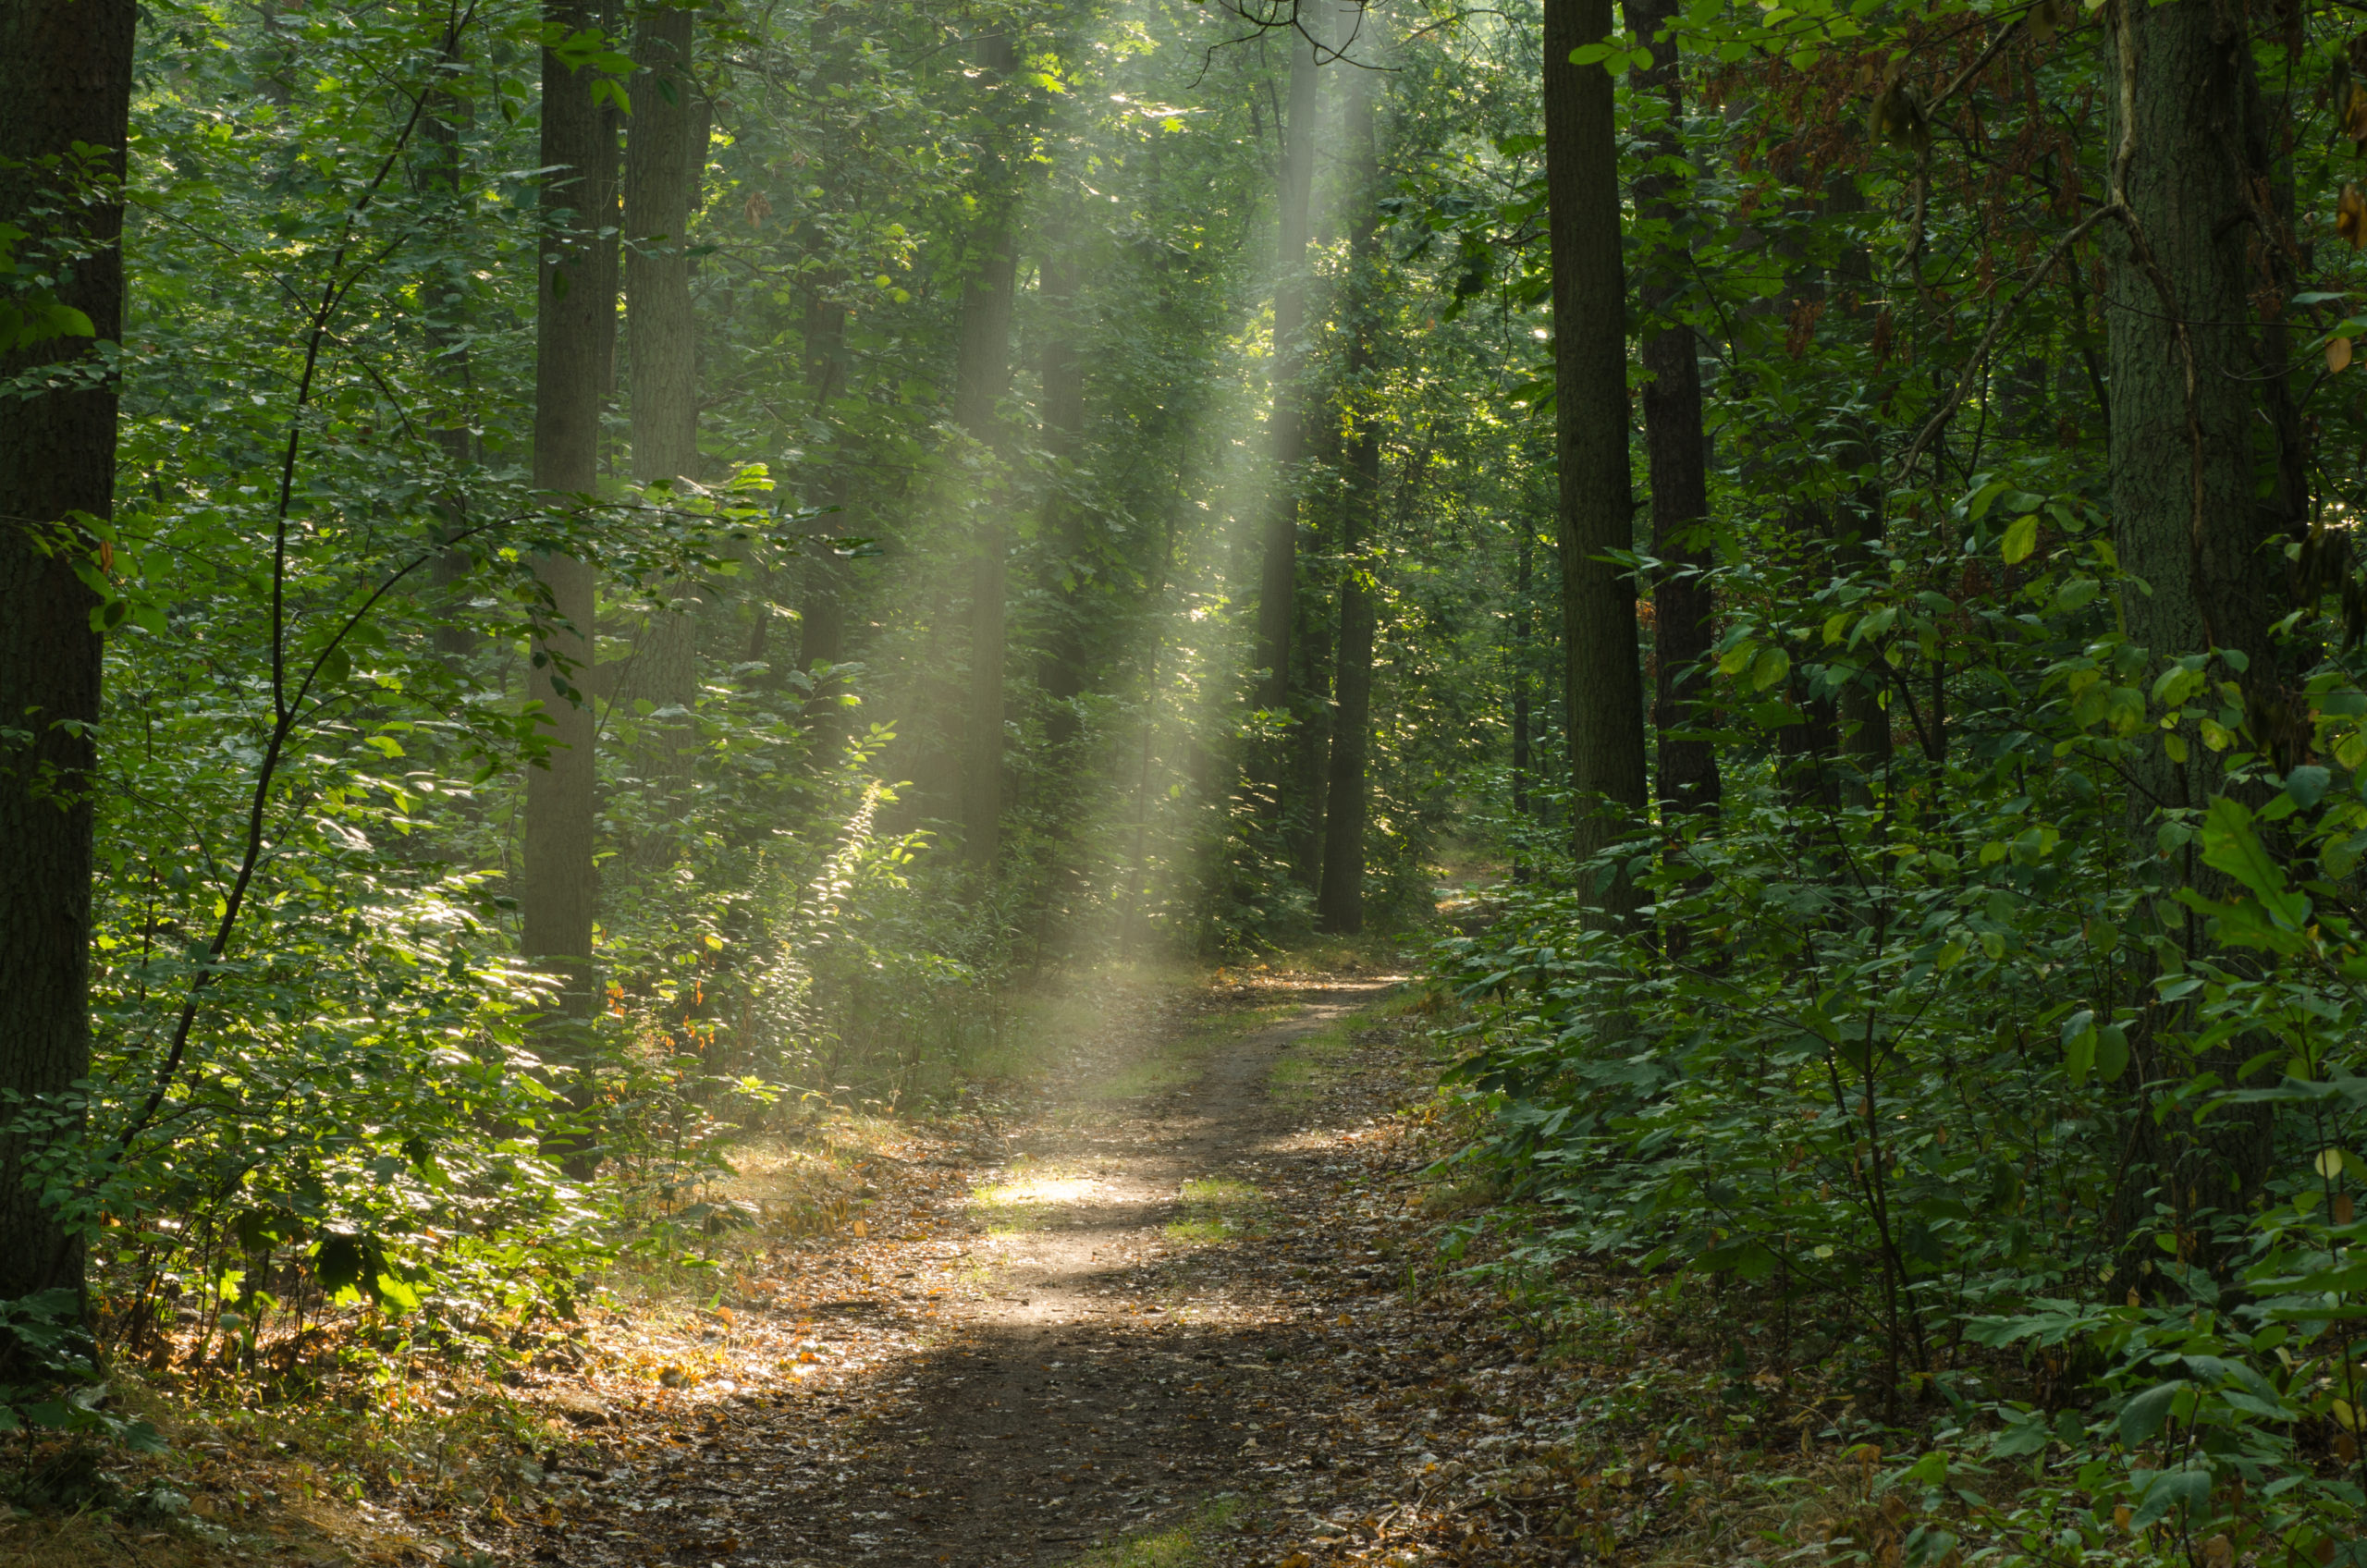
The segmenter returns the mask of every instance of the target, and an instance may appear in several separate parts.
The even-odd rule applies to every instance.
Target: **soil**
[[[1314,1347],[1296,1320],[1310,1308],[1230,1252],[1171,1238],[1170,1227],[1243,1227],[1255,1248],[1254,1219],[1197,1217],[1233,1194],[1284,1194],[1318,1181],[1325,1140],[1304,1138],[1269,1088],[1274,1063],[1287,1047],[1375,998],[1389,981],[1328,984],[1295,995],[1289,1019],[1218,1045],[1190,1081],[1080,1118],[1044,1119],[992,1149],[975,1142],[952,1162],[968,1187],[1013,1192],[1029,1222],[980,1239],[978,1216],[963,1228],[992,1249],[991,1286],[934,1323],[936,1344],[902,1368],[890,1403],[823,1408],[825,1420],[862,1422],[862,1432],[816,1434],[808,1400],[742,1408],[689,1459],[646,1475],[647,1489],[680,1493],[703,1474],[713,1507],[644,1509],[625,1515],[639,1526],[552,1541],[542,1555],[581,1562],[726,1560],[799,1564],[1015,1564],[1069,1561],[1092,1543],[1154,1525],[1217,1491],[1241,1488],[1288,1450],[1247,1436],[1243,1393],[1266,1387]],[[879,1290],[824,1304],[835,1318],[916,1319],[910,1290]],[[1186,1193],[1218,1193],[1218,1203],[1194,1203]]]

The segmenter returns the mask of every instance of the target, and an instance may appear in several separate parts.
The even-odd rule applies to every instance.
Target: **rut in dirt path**
[[[819,1407],[826,1423],[859,1430],[817,1430],[816,1403],[742,1406],[696,1451],[651,1474],[600,1534],[549,1543],[546,1561],[810,1565],[1012,1564],[1069,1562],[1093,1543],[1162,1525],[1219,1494],[1310,1465],[1357,1463],[1355,1454],[1283,1457],[1244,1412],[1284,1406],[1314,1342],[1309,1303],[1264,1234],[1320,1182],[1331,1139],[1278,1101],[1269,1084],[1276,1060],[1294,1043],[1380,998],[1388,980],[1304,988],[1288,1018],[1207,1048],[1193,1077],[1169,1089],[1018,1131],[998,1150],[971,1145],[963,1172],[972,1187],[970,1257],[991,1268],[975,1299],[937,1317],[934,1347],[874,1372],[865,1414],[845,1403]],[[892,1285],[825,1304],[816,1315],[855,1322],[914,1316],[914,1296]],[[1118,1042],[1110,1051],[1112,1072],[1140,1060],[1140,1042]]]

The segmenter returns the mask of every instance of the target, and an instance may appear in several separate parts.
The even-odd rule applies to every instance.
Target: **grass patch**
[[[1197,1179],[1185,1182],[1180,1194],[1186,1212],[1163,1229],[1169,1242],[1183,1245],[1210,1244],[1257,1233],[1265,1201],[1258,1190],[1248,1182],[1230,1179]]]
[[[1377,1009],[1367,1008],[1341,1018],[1292,1043],[1270,1068],[1268,1083],[1270,1095],[1285,1103],[1299,1104],[1310,1098],[1326,1084],[1346,1075],[1358,1038],[1373,1030]]]
[[[1095,1075],[1075,1084],[1069,1093],[1073,1102],[1055,1118],[1065,1122],[1098,1121],[1109,1105],[1148,1096],[1193,1082],[1200,1075],[1206,1055],[1225,1042],[1289,1018],[1299,1011],[1296,1001],[1281,1001],[1205,1014],[1120,1060],[1105,1062]]]
[[[1088,1201],[1096,1184],[1092,1177],[1058,1169],[1047,1168],[973,1189],[969,1196],[973,1215],[989,1234],[1008,1234],[1048,1228],[1048,1220],[1059,1211],[1073,1208]]]
[[[629,1310],[692,1312],[742,1270],[756,1268],[782,1244],[860,1229],[869,1199],[865,1170],[910,1132],[887,1117],[837,1113],[737,1143],[725,1155],[726,1170],[674,1188],[655,1187],[638,1216],[645,1224],[675,1223],[683,1232],[677,1246],[630,1256],[603,1272],[597,1284]]]
[[[1203,1505],[1187,1520],[1159,1531],[1131,1536],[1074,1560],[1073,1568],[1196,1568],[1209,1562],[1208,1537],[1227,1524],[1243,1506],[1238,1499],[1219,1499]]]

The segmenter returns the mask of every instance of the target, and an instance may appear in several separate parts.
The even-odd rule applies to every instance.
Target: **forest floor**
[[[1388,974],[1263,972],[1093,997],[1093,1024],[1039,1047],[1033,1081],[957,1119],[869,1121],[832,1152],[850,1203],[827,1233],[756,1229],[699,1296],[655,1292],[592,1317],[574,1351],[492,1392],[526,1415],[504,1456],[379,1490],[377,1501],[262,1508],[260,1481],[211,1504],[201,1463],[188,1525],[216,1546],[119,1526],[18,1555],[0,1524],[0,1568],[69,1562],[498,1564],[587,1568],[1266,1568],[1730,1561],[1791,1552],[1865,1510],[1849,1467],[1775,1484],[1737,1451],[1735,1411],[1784,1403],[1738,1378],[1715,1330],[1614,1284],[1574,1317],[1559,1297],[1553,1353],[1542,1361],[1502,1281],[1476,1285],[1440,1256],[1441,1236],[1491,1196],[1434,1170],[1459,1142],[1419,995]],[[742,1160],[741,1197],[762,1207],[780,1187],[759,1148]],[[250,1439],[246,1476],[289,1444]]]
[[[1440,1323],[1407,1306],[1408,1231],[1426,1224],[1417,1176],[1439,1152],[1407,1109],[1431,1096],[1419,1021],[1392,1018],[1395,975],[1227,976],[1201,995],[1116,1010],[1035,1088],[1023,1116],[921,1130],[875,1160],[864,1235],[780,1258],[778,1275],[744,1274],[770,1332],[709,1374],[717,1394],[685,1388],[653,1428],[611,1447],[598,1484],[514,1540],[546,1561],[593,1568],[653,1562],[779,1564],[1300,1563],[1423,1533],[1443,1457],[1419,1431],[1373,1418],[1369,1408],[1400,1386],[1431,1387],[1446,1403],[1473,1403]],[[717,1376],[767,1360],[789,1376]],[[733,1329],[756,1334],[743,1305]]]

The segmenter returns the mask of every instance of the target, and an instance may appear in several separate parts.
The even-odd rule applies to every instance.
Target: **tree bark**
[[[1066,495],[1056,473],[1044,499],[1042,533],[1050,545],[1048,597],[1056,618],[1038,677],[1050,707],[1047,736],[1055,747],[1073,739],[1079,727],[1074,701],[1086,688],[1084,595],[1087,546],[1085,512]],[[1046,454],[1063,467],[1074,462],[1083,446],[1086,356],[1074,319],[1083,268],[1057,244],[1048,249],[1041,264],[1037,296],[1050,322],[1041,358],[1041,440]]]
[[[1511,681],[1512,735],[1511,800],[1514,815],[1525,832],[1531,815],[1529,790],[1532,774],[1532,691],[1530,682],[1533,636],[1531,594],[1536,529],[1527,517],[1519,519],[1516,548]],[[1527,867],[1515,851],[1515,880],[1526,880]]]
[[[1005,453],[997,409],[1011,379],[1010,340],[1017,272],[1016,231],[1020,202],[1010,137],[1017,116],[997,92],[1010,92],[1018,56],[1011,38],[999,32],[981,39],[977,54],[987,92],[986,149],[977,184],[983,212],[973,236],[973,266],[964,284],[960,311],[953,421],[964,433],[987,449],[988,464],[999,464]],[[1008,531],[1001,508],[1001,485],[996,483],[975,513],[971,584],[970,669],[963,737],[960,808],[964,857],[979,867],[992,866],[999,853],[1002,792]]]
[[[2113,273],[2107,323],[2110,377],[2111,486],[2116,553],[2130,580],[2121,600],[2129,637],[2157,661],[2210,649],[2238,649],[2250,667],[2239,679],[2256,716],[2279,704],[2279,653],[2267,633],[2287,600],[2280,546],[2304,530],[2309,508],[2282,328],[2253,325],[2262,251],[2272,267],[2284,264],[2282,221],[2252,194],[2273,173],[2252,58],[2241,16],[2202,0],[2115,6],[2109,17],[2128,99],[2114,111],[2114,146],[2134,142],[2126,190],[2140,243],[2122,234],[2111,246]],[[2215,755],[2189,732],[2188,763],[2174,764],[2157,741],[2130,760],[2132,827],[2147,841],[2156,810],[2202,807],[2219,789]],[[2273,753],[2290,737],[2263,733],[2262,747]],[[2271,436],[2256,454],[2253,431]]]
[[[1378,85],[1369,69],[1357,68],[1349,78],[1345,137],[1353,160],[1348,229],[1350,247],[1349,309],[1353,315],[1345,391],[1355,405],[1339,543],[1343,569],[1340,584],[1330,751],[1318,911],[1319,927],[1330,934],[1355,935],[1364,928],[1363,893],[1375,606],[1364,545],[1376,535],[1380,497],[1380,418],[1373,400],[1380,293],[1379,230]]]
[[[618,265],[613,234],[605,234],[616,198],[616,129],[612,114],[592,99],[592,72],[574,73],[547,48],[544,53],[540,164],[548,170],[540,193],[543,227],[537,298],[533,484],[558,506],[595,488],[601,411],[612,374]],[[550,756],[528,774],[521,893],[523,955],[560,981],[564,1011],[577,1017],[593,1013],[598,990],[592,953],[595,905],[594,713],[582,690],[592,675],[595,582],[591,566],[564,553],[546,553],[535,563],[561,623],[536,643],[528,695],[541,704]],[[549,0],[545,16],[570,34],[600,24],[601,13],[589,0]]]
[[[693,76],[695,12],[662,4],[643,12],[636,25],[632,55],[641,68],[633,79],[624,170],[624,260],[632,478],[644,484],[695,479],[698,466],[696,344],[686,230],[696,205],[706,153],[708,110]],[[694,585],[678,581],[658,587],[666,606],[652,611],[635,649],[631,691],[661,709],[690,709],[697,700],[697,626]],[[679,720],[660,723],[658,770],[668,775],[682,771],[693,727]]]
[[[0,419],[0,881],[7,895],[0,927],[0,1091],[35,1110],[90,1073],[89,958],[92,926],[93,729],[101,714],[101,637],[91,626],[96,600],[73,569],[73,557],[92,547],[76,517],[111,518],[118,393],[111,374],[82,379],[98,342],[120,342],[125,293],[116,181],[123,177],[137,8],[128,0],[0,0],[0,218],[29,231],[14,247],[18,263],[55,258],[56,300],[88,316],[93,335],[50,337],[0,356],[0,379],[34,378],[58,366],[58,385],[13,397]],[[28,1185],[27,1162],[41,1152],[39,1138],[0,1137],[0,1300],[84,1284],[84,1240]],[[75,142],[101,150],[87,170],[99,185],[82,187],[70,171]]]
[[[809,695],[808,723],[818,727],[834,707],[818,701],[825,671],[845,657],[845,566],[828,546],[816,541],[808,549],[803,561],[799,667],[817,681]],[[846,389],[845,309],[829,297],[826,280],[809,285],[804,312],[804,374],[811,427],[830,426],[829,403]],[[849,498],[844,453],[832,449],[808,492],[808,503],[826,513],[821,526],[828,536],[844,537],[851,533],[844,512]]]
[[[2286,328],[2256,304],[2256,288],[2278,304],[2294,293],[2290,224],[2275,195],[2283,185],[2243,13],[2201,0],[2149,5],[2113,0],[2104,16],[2116,82],[2112,125],[2115,173],[2130,217],[2108,240],[2111,496],[2117,557],[2129,576],[2120,604],[2128,636],[2154,663],[2206,650],[2238,653],[2250,742],[2284,770],[2305,758],[2312,733],[2289,660],[2270,631],[2293,603],[2282,545],[2306,539],[2310,505]],[[2155,1114],[2140,1093],[2128,1109],[2135,1161],[2160,1173],[2173,1201],[2194,1187],[2199,1167],[2216,1166],[2206,1186],[2233,1209],[2267,1176],[2274,1147],[2265,1107],[2234,1108],[2189,1134]],[[2226,787],[2218,757],[2187,724],[2150,735],[2127,762],[2130,834],[2140,848],[2152,847],[2157,813],[2204,808]],[[2134,1084],[2208,1069],[2231,1081],[2262,1039],[2235,1040],[2200,1061],[2163,1053],[2155,1030],[2177,1020],[2147,1014],[2131,1038]],[[2140,869],[2140,881],[2158,893],[2192,884],[2214,894],[2227,886],[2189,846]],[[2207,939],[2192,917],[2167,929],[2192,951]],[[2168,736],[2184,740],[2184,760],[2170,757]]]
[[[810,539],[800,552],[798,668],[806,675],[804,718],[814,763],[827,762],[836,750],[842,715],[830,669],[846,659],[847,595],[851,584],[847,566],[822,539],[852,536],[849,433],[831,406],[851,388],[846,335],[848,312],[837,295],[844,281],[828,228],[815,221],[803,231],[803,248],[822,265],[803,282],[802,340],[809,469],[805,501],[821,513],[821,538]],[[809,36],[825,92],[843,85],[849,76],[840,32],[848,18],[842,8],[822,9],[810,23]],[[844,196],[835,162],[826,160],[818,174],[823,211],[837,210]],[[752,660],[763,657],[769,614],[758,619]]]
[[[1305,425],[1301,386],[1314,162],[1318,118],[1318,59],[1307,31],[1318,31],[1327,7],[1314,5],[1299,11],[1301,31],[1294,30],[1277,198],[1278,229],[1273,317],[1270,445],[1272,492],[1261,541],[1256,655],[1265,673],[1256,693],[1259,707],[1279,712],[1289,706],[1299,500],[1299,468],[1304,455]]]
[[[1834,453],[1835,465],[1850,477],[1826,515],[1830,527],[1830,570],[1834,576],[1866,574],[1878,580],[1887,573],[1882,554],[1885,526],[1877,432],[1870,419],[1851,417]],[[1871,804],[1873,780],[1887,775],[1893,754],[1891,715],[1879,672],[1870,672],[1844,685],[1838,698],[1838,741],[1843,763],[1841,781],[1852,804]],[[1862,245],[1845,244],[1836,259],[1833,283],[1844,317],[1864,324],[1874,287],[1871,258]],[[1865,213],[1866,201],[1854,171],[1834,170],[1824,185],[1824,212],[1828,221]],[[1936,743],[1944,741],[1944,715],[1935,704],[1930,722]],[[1864,396],[1853,384],[1847,390]]]
[[[1608,848],[1646,803],[1648,784],[1635,587],[1631,574],[1604,557],[1634,546],[1625,350],[1625,286],[1612,78],[1599,65],[1572,65],[1572,51],[1603,39],[1613,31],[1611,0],[1544,0],[1543,89],[1557,393],[1558,541],[1562,559],[1565,724],[1574,791],[1573,851],[1583,864]],[[1637,902],[1632,881],[1622,872],[1602,891],[1608,915],[1623,920]]]
[[[1694,331],[1681,323],[1664,322],[1647,329],[1640,351],[1647,375],[1642,398],[1653,522],[1653,555],[1664,568],[1653,585],[1657,797],[1663,830],[1674,834],[1680,816],[1714,814],[1721,797],[1720,765],[1699,712],[1708,695],[1707,656],[1715,641],[1714,603],[1705,576],[1712,562],[1704,532],[1708,515],[1707,457],[1699,356]],[[1672,167],[1653,166],[1635,181],[1637,217],[1668,227],[1662,249],[1647,261],[1639,289],[1646,312],[1665,313],[1681,288],[1686,269],[1686,179]],[[1675,37],[1661,38],[1678,15],[1676,0],[1637,0],[1625,10],[1631,27],[1652,52],[1653,65],[1637,77],[1638,89],[1662,98],[1667,118],[1650,142],[1656,166],[1682,161],[1684,101]]]

